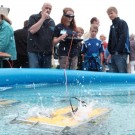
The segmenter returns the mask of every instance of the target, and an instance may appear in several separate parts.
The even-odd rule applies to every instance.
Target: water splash
[[[32,117],[30,116],[35,117],[51,117],[54,112],[55,111],[51,108],[46,108],[42,106],[43,107],[39,106],[35,106],[37,107],[33,107],[28,110],[27,117]]]
[[[93,110],[94,102],[91,102],[88,104],[87,105],[83,103],[80,101],[78,107],[77,111],[74,113],[72,113],[72,117],[73,116],[75,120],[83,122],[81,121],[85,121],[89,119],[89,115],[92,110]]]
[[[39,99],[37,106],[32,107],[28,110],[27,117],[33,116],[32,117],[34,116],[35,117],[51,117],[52,113],[53,115],[54,109],[45,107],[43,104],[43,98],[40,93],[36,94],[38,95],[38,99]]]
[[[66,69],[64,69],[64,73],[65,81],[66,93],[67,97],[69,95],[68,88],[67,78]]]

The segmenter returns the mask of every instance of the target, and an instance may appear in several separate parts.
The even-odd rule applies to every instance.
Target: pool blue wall
[[[65,74],[67,75],[67,79],[68,83],[90,83],[125,83],[135,83],[135,75],[133,74],[115,73],[96,72],[85,71],[73,70],[52,69],[16,69],[14,68],[6,69],[2,68],[4,69],[0,69],[0,86],[9,86],[19,84],[23,84],[42,83],[61,83],[65,83]]]

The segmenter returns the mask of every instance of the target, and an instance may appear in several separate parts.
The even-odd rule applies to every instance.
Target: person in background
[[[17,29],[19,30],[14,31],[15,40],[17,53],[17,60],[14,61],[14,68],[26,68],[28,67],[28,63],[27,48],[27,41],[28,29],[27,24],[28,26],[28,20],[25,20],[24,23],[24,27],[21,29]]]
[[[100,40],[96,38],[96,36],[98,32],[98,26],[95,24],[93,24],[92,26],[91,24],[90,31],[91,38],[90,38],[84,42],[82,50],[83,56],[83,70],[94,71],[102,71],[103,57],[103,48]]]
[[[106,41],[106,37],[103,33],[102,35],[101,33],[100,38],[103,48],[104,51],[103,56],[103,71],[104,71],[108,70],[107,59],[108,54],[107,51],[107,47],[108,43]]]
[[[108,45],[108,43],[106,41],[106,36],[103,34],[101,34],[100,37],[101,43],[102,41],[103,49],[106,49]]]
[[[81,42],[77,43],[79,44],[79,49],[78,62],[77,68],[78,70],[82,70],[82,55],[81,51],[83,43]],[[81,27],[77,27],[78,38],[82,38],[82,37],[84,33],[84,29]]]
[[[95,24],[98,26],[100,26],[100,22],[98,18],[96,17],[92,17],[90,21],[90,25]],[[88,32],[84,33],[83,37],[84,41],[90,38],[91,37],[90,33],[90,29]]]
[[[74,17],[75,17],[74,12],[75,11],[71,8],[67,7],[63,9],[63,14],[61,19],[61,23],[60,23],[57,25],[56,25],[54,33],[54,39],[53,41],[54,45],[58,44],[59,42],[59,58],[60,68],[63,69],[69,69],[76,70],[77,68],[78,59],[79,47],[78,42],[74,42],[73,38],[77,38],[77,28]]]
[[[105,63],[106,63],[105,67],[105,71],[108,72],[112,72],[111,65],[111,55],[108,50],[108,48],[106,48],[106,50],[104,54],[105,60],[106,60]]]
[[[129,59],[130,57],[130,71],[131,73],[135,73],[135,35],[133,34],[131,34],[130,37],[130,45],[131,51]]]
[[[101,40],[104,52],[103,55],[103,64],[102,68],[103,66],[103,71],[107,72],[111,72],[111,55],[108,50],[108,43],[106,41],[106,36],[103,34],[100,35],[100,40]]]
[[[3,67],[5,68],[9,68],[13,67],[13,60],[16,60],[16,47],[14,37],[14,33],[13,28],[12,28],[10,19],[7,16],[7,15],[1,12],[0,13],[0,52],[7,53],[10,55],[11,55],[10,60],[4,60],[3,63]]]
[[[127,23],[123,20],[118,17],[118,12],[116,8],[117,7],[110,7],[107,9],[107,13],[109,17],[112,21],[112,24],[110,28],[110,32],[109,36],[108,47],[109,52],[111,55],[111,64],[112,72],[119,73],[127,73],[127,58],[130,52],[130,48],[129,35],[129,31]]]
[[[52,58],[53,46],[53,35],[55,26],[55,22],[54,21],[50,16],[50,14],[52,10],[52,5],[49,3],[44,3],[42,7],[42,11],[40,13],[36,14],[30,16],[28,23],[28,34],[27,47],[29,63],[29,67],[32,68],[51,68],[52,66],[51,62]]]

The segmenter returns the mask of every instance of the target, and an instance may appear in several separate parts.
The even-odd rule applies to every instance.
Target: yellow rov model
[[[11,121],[11,123],[18,122],[16,123],[31,124],[40,124],[48,126],[57,127],[64,129],[65,127],[74,128],[80,126],[84,124],[100,117],[110,112],[110,109],[108,108],[93,108],[90,110],[87,109],[87,105],[86,102],[79,100],[81,99],[75,98],[78,100],[82,103],[83,108],[80,108],[83,110],[84,108],[87,112],[87,114],[85,113],[84,115],[83,112],[80,116],[79,107],[72,106],[72,104],[70,101],[70,106],[68,106],[61,108],[56,109],[53,113],[48,116],[44,115],[35,116],[31,116],[24,119],[15,119]],[[86,115],[88,116],[84,118],[86,119],[82,119],[78,118],[81,117],[86,116]]]
[[[42,124],[54,126],[63,127],[68,127],[66,126],[73,128],[71,127],[76,127],[80,125],[88,122],[109,112],[111,110],[107,108],[96,108],[89,112],[88,117],[88,119],[86,120],[81,121],[76,119],[72,114],[71,107],[69,106],[67,107],[61,108],[56,110],[52,115],[51,117],[44,117],[46,116],[39,117],[41,116],[35,117],[30,117],[25,120],[28,122],[33,123],[37,123],[37,122]]]

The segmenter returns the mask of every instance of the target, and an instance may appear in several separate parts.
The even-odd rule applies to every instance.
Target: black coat
[[[25,26],[25,28],[14,31],[14,34],[16,46],[17,53],[18,55],[27,56],[27,40],[28,30]]]
[[[31,31],[28,31],[27,47],[27,51],[30,52],[35,52],[44,53],[46,55],[50,55],[52,54],[53,44],[53,36],[55,24],[54,20],[51,18],[47,19],[43,22],[43,23],[39,30],[35,33],[33,34],[29,32]],[[28,27],[29,28],[40,20],[41,16],[41,13],[37,14],[35,14],[31,16],[30,16],[29,20]]]
[[[112,26],[111,24],[110,31],[108,45],[108,49],[111,54],[115,54],[113,53],[118,52],[120,54],[126,54],[130,53],[130,48],[129,35],[129,31],[127,23],[123,20],[118,17],[116,18],[112,21]]]

